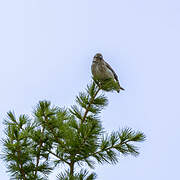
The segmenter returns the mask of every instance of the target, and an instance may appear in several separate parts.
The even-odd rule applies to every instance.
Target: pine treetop
[[[85,91],[79,93],[75,100],[76,104],[67,109],[56,106],[52,106],[49,101],[39,101],[33,112],[33,118],[30,118],[26,115],[20,115],[17,119],[13,112],[7,112],[7,119],[4,121],[6,138],[3,139],[3,158],[7,165],[8,172],[10,173],[12,178],[27,180],[39,180],[48,179],[48,175],[52,172],[54,168],[63,163],[67,169],[61,172],[57,175],[57,179],[62,180],[92,180],[97,178],[96,174],[94,172],[88,173],[87,167],[94,170],[96,163],[105,164],[103,163],[115,164],[119,162],[120,154],[137,156],[140,153],[138,147],[133,143],[145,141],[145,134],[139,131],[135,131],[130,128],[124,128],[108,134],[102,126],[100,115],[101,111],[108,105],[108,100],[104,92],[107,91],[115,91],[117,87],[111,81],[103,82],[94,81],[89,85],[88,85]],[[77,171],[77,167],[81,168],[80,172]]]

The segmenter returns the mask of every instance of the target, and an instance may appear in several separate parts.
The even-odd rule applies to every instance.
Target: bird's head
[[[98,53],[96,53],[94,57],[94,61],[97,62],[101,62],[99,61],[103,60],[103,58],[102,54]]]

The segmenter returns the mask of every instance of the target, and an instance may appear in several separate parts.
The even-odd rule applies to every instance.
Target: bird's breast
[[[92,63],[91,70],[94,77],[101,80],[110,78],[114,78],[114,76],[111,70],[107,68],[104,64],[94,63]]]

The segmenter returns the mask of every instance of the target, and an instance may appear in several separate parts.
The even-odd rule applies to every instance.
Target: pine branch
[[[24,115],[20,115],[18,120],[16,120],[15,116],[12,112],[8,112],[8,119],[4,121],[4,122],[6,126],[6,139],[3,139],[4,144],[4,149],[5,155],[4,153],[3,158],[7,163],[8,169],[12,176],[15,175],[17,178],[28,179],[27,174],[26,166],[29,161],[30,161],[29,154],[29,150],[24,148],[29,145],[28,138],[28,133],[30,129],[28,120],[29,121],[28,117]],[[26,127],[23,126],[27,125],[26,126]]]
[[[97,106],[102,106],[107,104],[106,101],[107,101],[105,97],[103,96],[98,97],[100,98],[96,98],[96,97],[101,89],[99,85],[97,89],[97,87],[95,83],[94,81],[93,83],[90,87],[89,85],[87,91],[88,94],[84,93],[80,93],[79,97],[77,97],[77,100],[78,104],[82,106],[85,110],[83,117],[81,117],[80,112],[76,106],[76,110],[74,112],[70,111],[71,112],[77,117],[81,120],[80,125],[78,128],[78,133],[80,140],[82,137],[82,130],[84,130],[83,125],[83,124],[86,120],[87,123],[88,111],[89,112],[92,105],[93,104],[95,104]],[[77,150],[75,153],[75,156],[81,152],[81,149],[89,138],[91,137],[88,135],[92,133],[87,133],[83,138],[81,141]],[[94,119],[94,122],[98,120]],[[86,124],[86,128],[87,126],[88,124]],[[96,128],[96,126],[93,127]],[[90,115],[89,118],[90,120]],[[81,136],[80,134],[81,131]],[[89,97],[90,95],[90,99]],[[97,126],[99,126],[98,124]],[[92,109],[91,110],[92,112]],[[89,123],[90,121],[88,122]]]
[[[63,142],[60,139],[60,138],[55,131],[56,126],[57,125],[52,123],[56,123],[51,120],[56,119],[57,119],[58,114],[59,112],[59,108],[55,107],[56,108],[50,108],[50,102],[46,101],[40,101],[34,113],[35,115],[39,120],[41,124],[47,131],[51,133],[54,137],[55,142],[61,145],[61,147],[63,147],[67,152],[67,149]]]
[[[47,150],[48,152],[63,162],[64,162],[69,165],[70,165],[70,163],[64,159],[60,157],[56,154],[53,152],[49,150]]]
[[[67,180],[71,179],[69,178],[70,176],[72,180],[95,180],[97,176],[95,173],[90,173],[89,175],[89,172],[85,169],[81,169],[80,172],[73,173],[75,174],[72,176],[70,175],[70,171],[66,171],[63,173],[58,174],[57,176],[58,180]]]
[[[18,167],[19,165],[20,173],[21,173],[24,180],[26,180],[26,176],[24,171],[22,162],[21,161],[21,151],[19,148],[17,151],[18,162],[17,160]]]
[[[101,163],[106,162],[110,163],[114,163],[114,164],[118,162],[118,155],[116,152],[116,151],[121,153],[124,155],[130,154],[136,156],[139,154],[138,149],[137,147],[131,144],[128,143],[133,142],[141,142],[145,140],[145,135],[142,133],[138,131],[138,132],[133,131],[129,128],[125,128],[120,131],[111,133],[111,135],[107,135],[103,137],[100,144],[99,145],[99,150],[85,155],[86,156],[79,157],[79,161],[93,157],[94,158],[99,162]]]
[[[89,109],[94,101],[95,98],[101,89],[100,86],[92,97],[91,95],[91,98],[85,111],[83,118],[81,122],[82,125],[85,120],[89,111]]]
[[[39,145],[37,153],[37,156],[35,170],[35,177],[37,177],[38,166],[39,164],[40,158],[40,154],[43,143],[42,135],[43,136],[44,136],[44,132],[45,128],[44,126],[41,133],[40,142],[39,140]]]
[[[69,151],[68,150],[64,144],[59,138],[54,131],[53,127],[49,124],[48,120],[46,118],[46,125],[50,130],[50,131],[53,135],[55,139],[56,143],[60,144],[65,150],[65,151]]]

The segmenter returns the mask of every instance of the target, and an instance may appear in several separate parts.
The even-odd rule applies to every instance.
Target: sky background
[[[108,132],[127,126],[144,132],[147,137],[147,141],[139,145],[141,154],[137,158],[129,156],[123,157],[117,165],[97,165],[95,170],[98,175],[98,180],[116,180],[121,179],[132,180],[150,180],[155,179],[172,180],[178,180],[180,176],[179,172],[180,152],[180,79],[180,0],[174,0],[100,0],[68,0],[64,1],[54,0],[0,0],[0,84],[0,137],[4,136],[2,122],[8,110],[14,110],[16,114],[25,113],[30,114],[39,100],[49,100],[54,104],[62,107],[74,104],[75,97],[91,80],[90,66],[95,53],[101,52],[106,60],[118,74],[121,84],[126,90],[120,93],[107,93],[109,104],[101,115],[103,125]],[[0,179],[9,180],[4,164],[1,160],[0,167]],[[55,180],[58,169],[48,179]]]

